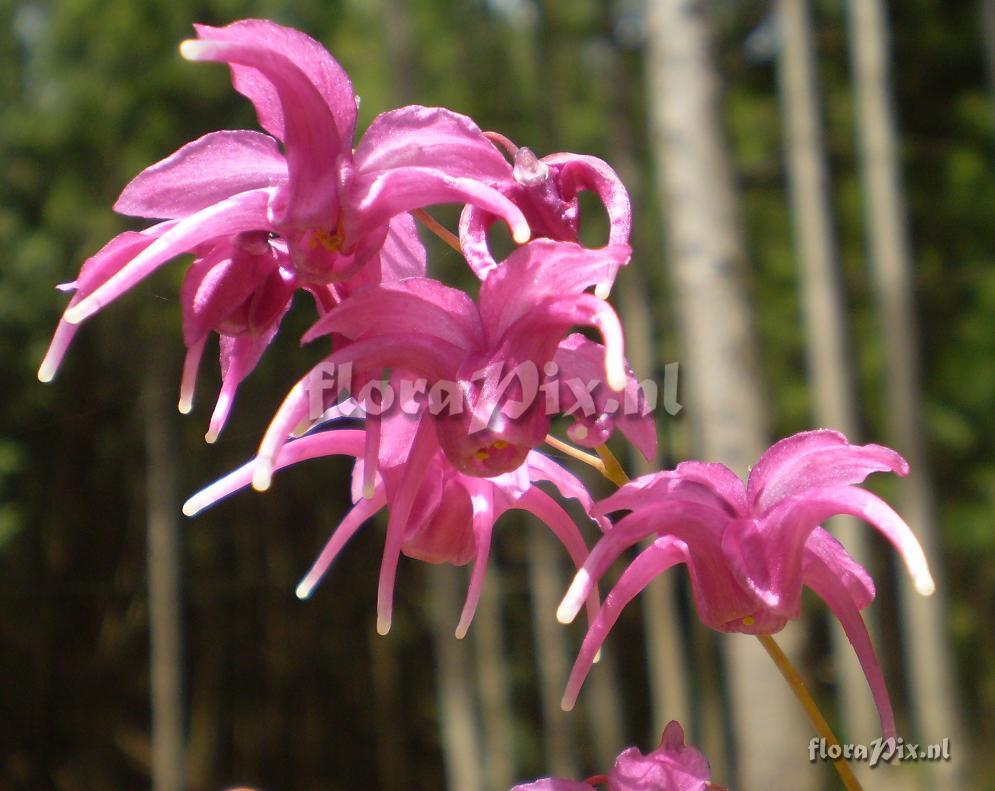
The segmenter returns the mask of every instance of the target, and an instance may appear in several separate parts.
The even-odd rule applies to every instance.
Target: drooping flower
[[[378,115],[353,151],[357,101],[346,73],[321,45],[303,33],[265,20],[244,20],[220,29],[196,25],[199,39],[184,42],[180,50],[188,59],[229,62],[235,88],[253,103],[266,134],[249,131],[225,131],[208,134],[140,173],[125,189],[114,206],[121,214],[166,220],[140,233],[128,232],[117,237],[86,263],[38,376],[45,382],[53,377],[78,325],[179,254],[193,252],[198,258],[196,301],[184,305],[186,318],[208,303],[222,339],[222,368],[239,372],[227,377],[224,402],[270,340],[297,286],[311,290],[320,306],[337,303],[339,291],[328,286],[359,278],[362,283],[377,282],[387,246],[402,244],[401,258],[423,257],[416,234],[406,232],[405,211],[442,202],[477,203],[506,220],[519,243],[529,239],[528,225],[520,210],[491,185],[507,178],[507,162],[469,118],[441,108],[405,107]],[[246,300],[267,305],[265,320],[257,325],[238,320],[253,312]],[[203,322],[198,322],[187,367],[193,369]],[[253,342],[233,342],[251,329]],[[189,386],[180,404],[187,406]]]
[[[684,462],[675,469],[638,478],[595,506],[595,515],[629,510],[601,539],[574,580],[557,611],[561,622],[570,622],[590,590],[625,549],[648,537],[657,538],[632,561],[611,591],[596,622],[589,629],[567,685],[563,706],[571,708],[595,655],[625,605],[657,575],[677,564],[687,564],[696,609],[703,623],[718,631],[771,635],[799,615],[803,584],[815,592],[838,618],[864,670],[887,737],[895,734],[894,717],[881,670],[860,613],[873,599],[876,591],[869,575],[820,524],[838,513],[859,517],[879,530],[901,554],[919,592],[927,596],[935,589],[923,551],[908,526],[881,498],[856,486],[874,471],[908,472],[907,462],[894,451],[878,445],[852,446],[839,432],[820,430],[798,434],[776,443],[761,457],[745,484],[722,464]]]
[[[487,133],[490,137],[500,143],[513,158],[513,165],[508,166],[508,177],[499,183],[498,188],[521,209],[529,223],[533,237],[572,242],[579,242],[580,215],[579,192],[591,189],[601,200],[609,218],[609,239],[604,251],[604,270],[596,291],[599,296],[607,297],[619,268],[628,262],[631,254],[629,243],[632,213],[628,193],[618,176],[606,162],[593,156],[559,152],[538,159],[529,148],[516,146],[502,135]],[[481,280],[498,265],[489,249],[487,233],[498,218],[484,206],[467,205],[461,217],[459,235],[464,257]]]
[[[622,332],[618,317],[606,301],[584,291],[600,281],[604,259],[600,251],[586,250],[575,244],[538,240],[518,249],[482,283],[477,303],[462,292],[420,277],[363,289],[323,316],[305,336],[305,341],[331,333],[349,340],[299,381],[274,416],[259,448],[253,486],[265,490],[280,448],[294,428],[312,415],[314,395],[328,384],[322,381],[329,367],[353,365],[359,383],[377,377],[383,368],[402,369],[422,377],[429,389],[430,415],[440,444],[453,466],[465,474],[490,477],[518,468],[530,450],[544,443],[553,413],[572,411],[578,423],[571,437],[597,444],[617,425],[648,457],[654,451],[655,429],[642,410],[625,420],[623,400],[632,405],[635,385],[624,361]],[[549,404],[554,388],[558,397],[563,382],[589,382],[606,384],[591,407],[595,414],[585,417],[576,400]],[[573,326],[590,326],[602,334],[604,347],[578,336],[563,340]],[[559,377],[555,385],[549,383],[552,362]],[[449,404],[432,398],[444,390]],[[609,406],[622,415],[617,421],[606,411]]]
[[[619,755],[610,774],[592,777],[583,782],[559,778],[546,778],[530,783],[515,786],[511,791],[589,791],[597,785],[603,785],[610,791],[720,791],[720,787],[710,782],[710,768],[708,762],[699,750],[684,743],[684,731],[678,722],[672,720],[664,729],[659,747],[644,756],[636,747],[629,747]]]
[[[316,429],[284,446],[276,468],[331,455],[355,456],[352,491],[353,509],[346,515],[296,590],[300,599],[309,597],[336,557],[361,526],[383,508],[388,512],[388,527],[378,590],[378,631],[384,635],[390,627],[394,584],[399,554],[430,563],[448,563],[459,566],[473,562],[466,601],[455,633],[463,638],[474,615],[483,587],[494,526],[505,512],[516,509],[532,513],[553,531],[579,569],[587,555],[587,547],[573,520],[555,499],[535,484],[551,482],[561,497],[577,499],[587,513],[594,503],[582,482],[552,459],[536,451],[530,451],[518,468],[488,479],[465,475],[450,464],[428,423],[400,408],[375,419],[367,415],[367,429]],[[254,465],[251,461],[190,498],[182,509],[189,517],[251,483]],[[332,408],[322,426],[326,427],[343,415],[362,416],[362,408],[352,400]],[[377,457],[366,457],[370,432],[378,432]],[[596,593],[588,597],[591,616],[597,613]]]

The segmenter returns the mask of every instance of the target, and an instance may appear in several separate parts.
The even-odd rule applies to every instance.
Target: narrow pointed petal
[[[295,29],[279,25],[269,20],[245,19],[220,28],[194,24],[199,39],[228,41],[263,47],[295,64],[305,75],[321,97],[324,105],[334,118],[340,147],[344,150],[350,149],[355,131],[357,112],[357,100],[349,77],[341,66],[318,41]],[[286,140],[284,109],[278,88],[267,74],[249,64],[231,63],[234,88],[249,99],[255,107],[261,126],[280,140]]]
[[[267,229],[266,208],[271,192],[268,188],[240,194],[190,216],[177,223],[146,247],[112,276],[76,305],[67,310],[65,317],[68,322],[77,324],[88,318],[176,256],[190,251],[198,245],[216,238],[245,231]]]
[[[507,161],[470,118],[443,108],[413,105],[386,112],[376,117],[367,129],[357,147],[354,158],[357,173],[372,174],[411,166],[432,168],[453,177],[465,177],[492,183],[510,180],[511,174]]]
[[[433,425],[427,417],[423,417],[414,438],[401,481],[395,492],[388,492],[390,507],[386,537],[378,584],[377,607],[377,630],[382,636],[389,631],[392,616],[394,583],[409,515],[420,485],[425,474],[428,462],[437,447]]]
[[[908,463],[893,450],[879,445],[850,445],[844,435],[832,430],[818,430],[800,433],[779,441],[763,454],[749,476],[748,495],[751,506],[758,514],[784,498],[801,492],[810,487],[826,487],[859,484],[871,473],[881,471],[907,475]]]
[[[476,494],[470,498],[473,505],[473,529],[475,544],[475,558],[465,601],[456,630],[455,635],[458,639],[464,638],[475,613],[483,590],[490,550],[492,531],[496,517],[493,500],[490,496]]]
[[[285,194],[281,193],[280,209],[276,213],[276,222],[302,228],[312,224],[328,225],[338,216],[337,183],[337,159],[343,152],[342,141],[329,108],[315,86],[296,63],[284,55],[271,49],[263,41],[253,41],[251,37],[238,40],[201,39],[183,41],[180,53],[189,60],[223,62],[254,68],[269,81],[278,96],[283,115],[285,148],[288,171]]]
[[[70,324],[61,318],[45,355],[40,365],[37,374],[38,380],[43,383],[48,383],[54,378],[68,349],[78,330],[78,325]]]
[[[528,454],[527,461],[529,479],[534,482],[547,481],[553,484],[562,497],[576,499],[593,520],[594,501],[586,486],[578,477],[549,457],[537,451],[532,451]],[[606,530],[610,525],[606,518],[602,517],[595,520],[601,527],[602,531]]]
[[[831,566],[813,551],[806,554],[804,582],[824,601],[840,622],[848,639],[853,646],[866,678],[879,713],[884,737],[888,738],[896,736],[896,729],[894,715],[882,672],[865,624],[859,612],[860,606],[842,580],[838,569]],[[840,546],[839,552],[844,552]]]
[[[543,157],[542,162],[557,169],[562,192],[567,196],[571,196],[581,189],[593,190],[601,199],[609,218],[609,246],[620,245],[628,245],[631,230],[632,214],[630,199],[622,181],[611,167],[602,160],[591,156],[566,153],[558,153]]]
[[[465,259],[473,272],[482,281],[486,279],[490,272],[498,267],[498,263],[491,254],[488,243],[488,232],[496,219],[492,214],[478,208],[471,204],[467,204],[461,214],[459,225],[459,234],[460,246]]]
[[[339,333],[351,339],[375,337],[382,334],[416,334],[439,339],[470,352],[480,347],[483,335],[474,303],[465,293],[432,280],[421,278],[413,278],[391,286],[382,285],[369,287],[351,296],[318,320],[301,339],[305,344],[327,333]]]
[[[909,527],[890,506],[874,494],[852,486],[840,486],[808,489],[802,494],[788,498],[772,508],[764,518],[770,525],[771,532],[777,531],[776,537],[770,537],[772,542],[792,542],[792,536],[808,532],[834,515],[845,514],[860,518],[874,527],[890,541],[902,558],[918,592],[923,595],[933,594],[935,587],[923,550]]]
[[[686,550],[681,542],[665,537],[656,540],[651,546],[641,552],[627,568],[606,598],[597,617],[588,630],[569,676],[561,705],[564,710],[571,710],[575,704],[578,693],[604,641],[628,602],[639,593],[657,576],[673,566],[686,561]]]
[[[178,405],[178,411],[182,414],[189,414],[192,408],[196,386],[196,379],[208,336],[206,334],[188,347],[184,360]]]
[[[703,548],[702,555],[716,554],[707,550],[717,549],[716,538],[721,532],[725,518],[712,508],[692,501],[668,500],[633,513],[622,519],[606,532],[591,551],[564,597],[557,612],[557,619],[564,623],[572,622],[583,601],[597,582],[625,550],[653,534],[670,534],[690,544],[697,544]]]
[[[367,520],[384,507],[387,501],[382,488],[374,492],[370,498],[359,501],[349,512],[336,529],[307,573],[295,590],[295,595],[300,599],[308,599],[338,555],[350,539]]]
[[[342,455],[361,456],[363,444],[363,431],[343,429],[321,433],[300,438],[288,444],[275,468],[280,469],[302,461],[337,454]],[[193,495],[183,506],[183,513],[187,516],[192,516],[239,490],[251,484],[255,463],[254,459]]]
[[[523,214],[515,204],[495,189],[477,180],[461,177],[454,177],[433,168],[409,166],[370,174],[358,174],[350,187],[350,200],[345,206],[348,238],[357,239],[388,222],[392,217],[400,213],[441,203],[471,203],[482,207],[505,220],[516,242],[521,243],[528,241],[531,231]]]
[[[287,180],[287,164],[275,140],[266,135],[250,131],[220,131],[208,134],[184,146],[167,158],[145,169],[126,186],[114,206],[114,211],[131,216],[153,218],[184,218],[241,192],[280,185]]]

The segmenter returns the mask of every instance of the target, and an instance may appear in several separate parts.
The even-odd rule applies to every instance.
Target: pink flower
[[[543,443],[550,426],[551,413],[567,412],[580,405],[567,393],[549,408],[563,381],[604,382],[588,406],[593,413],[587,417],[578,409],[572,437],[597,444],[617,425],[645,454],[651,454],[656,440],[652,420],[641,414],[624,416],[623,401],[632,404],[635,387],[624,360],[622,331],[617,315],[607,303],[584,290],[600,281],[605,256],[573,244],[538,240],[518,249],[482,283],[477,304],[462,292],[424,278],[410,278],[395,284],[381,284],[359,291],[321,318],[304,337],[306,341],[328,334],[349,340],[299,381],[275,415],[259,448],[253,486],[264,490],[281,446],[295,427],[313,415],[314,394],[328,386],[323,377],[331,366],[354,365],[359,384],[377,377],[384,367],[403,370],[423,379],[429,391],[427,400],[438,439],[451,464],[466,475],[490,477],[519,468],[531,449]],[[576,325],[593,327],[603,336],[603,347],[579,336],[563,339],[568,330]],[[606,412],[611,394],[620,417],[618,421]],[[553,369],[560,378],[555,387],[548,381]],[[456,401],[447,406],[437,399]]]
[[[564,153],[551,154],[540,159],[528,148],[519,148],[501,135],[487,133],[505,147],[515,162],[498,188],[520,208],[529,222],[533,237],[577,243],[580,220],[578,193],[584,190],[594,191],[600,198],[608,215],[610,227],[608,243],[604,251],[604,271],[596,293],[606,298],[619,268],[628,262],[631,252],[628,244],[631,226],[631,207],[627,191],[618,176],[604,161],[592,156]],[[498,265],[489,249],[486,233],[498,218],[484,206],[468,205],[463,212],[460,224],[460,243],[467,261],[481,280]]]
[[[366,430],[344,429],[312,432],[285,445],[276,468],[281,468],[309,459],[342,454],[356,457],[352,491],[354,504],[296,590],[299,598],[308,598],[329,567],[355,532],[380,509],[388,509],[388,526],[378,592],[378,632],[386,634],[391,622],[394,580],[400,554],[430,563],[474,564],[465,605],[455,634],[462,639],[469,627],[483,588],[494,525],[505,512],[515,509],[531,512],[547,525],[560,540],[579,569],[587,554],[587,546],[572,519],[551,496],[534,484],[545,481],[553,484],[561,496],[577,499],[588,513],[594,504],[584,485],[573,475],[542,454],[531,450],[517,469],[489,479],[464,475],[449,463],[428,423],[399,410],[376,420],[369,416]],[[250,462],[190,498],[182,509],[189,517],[250,483],[255,462]],[[331,420],[357,407],[351,402],[331,410]],[[366,456],[372,432],[377,432],[376,457]],[[597,609],[596,593],[589,596],[592,617]]]
[[[773,634],[799,615],[803,584],[820,596],[840,621],[864,669],[886,736],[895,733],[894,717],[881,671],[860,612],[876,595],[871,577],[820,524],[837,513],[860,517],[879,530],[901,554],[920,593],[927,595],[935,589],[922,549],[904,521],[880,498],[856,486],[875,470],[907,474],[907,464],[895,451],[877,445],[853,446],[838,432],[823,430],[798,434],[774,444],[758,461],[745,484],[724,465],[685,461],[673,471],[642,476],[597,505],[595,515],[624,510],[630,511],[606,532],[574,579],[557,613],[562,623],[571,621],[580,605],[614,560],[627,548],[650,536],[657,538],[631,562],[607,598],[601,614],[588,631],[564,694],[564,707],[571,708],[595,654],[624,606],[658,574],[679,563],[687,564],[696,606],[703,623],[718,631]]]
[[[235,385],[253,366],[274,333],[296,287],[307,287],[326,308],[338,301],[339,292],[327,285],[359,277],[365,283],[378,281],[389,246],[401,247],[400,259],[425,257],[403,213],[415,208],[442,202],[476,203],[507,220],[517,241],[527,241],[530,230],[520,210],[491,185],[507,178],[507,162],[469,118],[440,108],[406,107],[377,116],[353,151],[357,101],[346,73],[321,45],[303,33],[262,20],[244,20],[220,29],[197,25],[198,40],[184,41],[180,51],[189,59],[229,62],[235,87],[254,103],[261,126],[269,132],[225,131],[208,134],[140,173],[123,191],[114,208],[127,215],[167,220],[142,232],[121,234],[86,263],[38,376],[45,382],[53,377],[78,325],[179,254],[193,252],[198,258],[197,288],[188,289],[184,306],[189,349],[187,369],[195,369],[205,326],[223,336],[222,368],[238,372],[227,377],[210,436],[219,429]],[[246,300],[267,303],[266,322],[227,321],[247,313]],[[215,325],[192,319],[208,303]],[[180,404],[189,408],[189,382]],[[252,342],[233,342],[251,330]]]
[[[678,721],[672,721],[665,727],[659,747],[645,756],[635,747],[628,748],[617,757],[613,770],[606,776],[600,775],[581,782],[557,778],[547,778],[530,783],[515,786],[511,791],[590,791],[596,785],[604,784],[609,791],[703,791],[720,788],[709,782],[710,770],[707,760],[696,748],[684,745],[684,732]]]

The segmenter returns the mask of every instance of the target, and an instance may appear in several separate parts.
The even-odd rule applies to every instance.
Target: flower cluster
[[[617,415],[618,401],[639,391],[625,358],[622,322],[607,300],[616,274],[629,260],[630,203],[625,188],[607,163],[590,156],[560,153],[540,158],[450,109],[409,106],[381,113],[355,144],[358,100],[346,73],[321,45],[303,33],[261,20],[245,20],[220,28],[199,25],[179,51],[189,60],[226,63],[235,89],[253,103],[262,131],[217,131],[192,142],[133,178],[114,205],[120,213],[159,221],[145,230],[121,233],[85,262],[76,281],[61,288],[74,291],[38,373],[42,382],[53,378],[80,324],[180,254],[194,255],[179,292],[187,357],[180,383],[179,411],[190,412],[200,360],[213,333],[219,337],[222,382],[206,437],[212,443],[227,422],[240,383],[251,373],[278,331],[297,291],[308,292],[316,317],[301,342],[325,339],[331,351],[285,397],[266,431],[254,460],[189,499],[183,512],[193,514],[247,485],[267,490],[276,469],[333,453],[353,457],[352,506],[297,590],[307,598],[350,537],[376,512],[387,510],[387,528],[378,588],[378,632],[389,631],[398,558],[474,566],[456,636],[465,635],[482,590],[494,524],[508,510],[530,511],[555,533],[579,570],[557,613],[567,623],[586,602],[592,622],[566,689],[564,708],[569,708],[619,612],[654,576],[677,564],[686,564],[699,617],[713,629],[771,635],[799,615],[802,586],[809,586],[839,618],[861,661],[887,735],[894,734],[894,716],[860,611],[875,597],[872,580],[820,525],[834,513],[852,514],[877,527],[899,550],[922,594],[933,587],[921,548],[901,518],[877,497],[855,486],[876,470],[906,474],[905,460],[880,445],[854,446],[834,431],[811,431],[776,443],[760,460],[745,483],[723,465],[690,461],[634,481],[597,504],[577,477],[540,450],[559,415],[572,442],[599,450],[616,429],[648,458],[655,456],[656,432],[649,411]],[[659,749],[647,756],[626,750],[604,781],[611,789],[649,788],[709,788],[707,764],[672,722]],[[475,297],[431,278],[415,218],[433,224],[422,208],[445,203],[463,206],[456,247],[481,283]],[[606,246],[588,249],[578,241],[582,190],[598,196],[611,224]],[[636,556],[600,608],[596,584],[624,551],[647,538],[652,542]],[[590,552],[582,532],[552,494],[578,501],[600,539]],[[487,233],[498,220],[507,225],[516,248],[501,261],[491,252]],[[321,381],[328,367],[348,365],[356,387],[346,393]],[[374,396],[377,384],[398,386],[402,408],[387,412]],[[520,789],[590,789],[590,784],[547,779]],[[440,394],[468,406],[465,411],[433,409]],[[568,379],[589,383],[583,394],[562,385]]]

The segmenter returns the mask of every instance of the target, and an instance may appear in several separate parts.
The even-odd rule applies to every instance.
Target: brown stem
[[[425,227],[458,253],[462,254],[462,249],[458,237],[439,223],[423,209],[415,209],[412,213],[414,217],[422,223]]]

